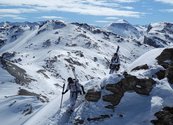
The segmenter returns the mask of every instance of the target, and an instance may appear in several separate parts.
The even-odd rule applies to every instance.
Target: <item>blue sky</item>
[[[79,22],[91,24],[100,26],[109,24],[113,22],[118,19],[124,19],[133,24],[143,24],[141,25],[157,22],[167,21],[168,22],[173,22],[173,0],[0,0],[0,22],[4,21],[17,22],[21,22],[28,21],[32,22],[52,19],[61,20],[68,22]]]

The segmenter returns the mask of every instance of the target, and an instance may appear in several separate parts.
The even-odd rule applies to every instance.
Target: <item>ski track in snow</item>
[[[59,105],[60,107],[59,103],[60,97],[59,95],[58,97],[54,99],[38,111],[33,115],[26,121],[22,124],[25,125],[41,125],[45,124],[45,123],[49,117],[53,116],[59,109]]]

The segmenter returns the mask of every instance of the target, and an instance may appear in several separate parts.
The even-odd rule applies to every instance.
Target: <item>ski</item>
[[[117,48],[116,53],[118,53],[120,47],[118,45]]]
[[[60,110],[62,106],[63,97],[63,94],[62,94],[60,106]],[[62,88],[62,92],[64,92],[65,87],[65,83],[64,83]]]

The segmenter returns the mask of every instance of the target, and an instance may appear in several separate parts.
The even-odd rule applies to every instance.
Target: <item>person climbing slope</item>
[[[113,71],[118,71],[120,68],[120,61],[118,53],[119,47],[119,45],[115,54],[114,52],[114,54],[111,60],[110,67],[109,65],[110,70],[109,74],[111,74],[115,72]]]
[[[70,90],[70,110],[73,111],[74,109],[75,104],[79,94],[81,94],[79,95],[85,94],[84,88],[79,82],[79,81],[76,76],[75,72],[75,68],[72,68],[73,74],[74,72],[75,79],[73,79],[70,77],[67,79],[68,83],[66,90],[63,92],[61,93],[64,94]]]

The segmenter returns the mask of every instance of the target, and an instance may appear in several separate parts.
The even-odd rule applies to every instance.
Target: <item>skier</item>
[[[117,52],[115,53],[114,54],[111,60],[110,67],[109,65],[110,70],[109,74],[111,74],[115,71],[118,71],[120,68],[120,62],[119,57]]]
[[[70,77],[67,79],[68,83],[66,90],[63,92],[61,93],[64,94],[70,90],[70,111],[72,112],[74,108],[77,98],[79,94],[82,95],[82,91],[84,95],[85,94],[84,87],[80,84],[78,78],[77,80],[76,76],[75,74],[75,79],[73,79]],[[73,71],[74,73],[74,69],[72,69]]]

